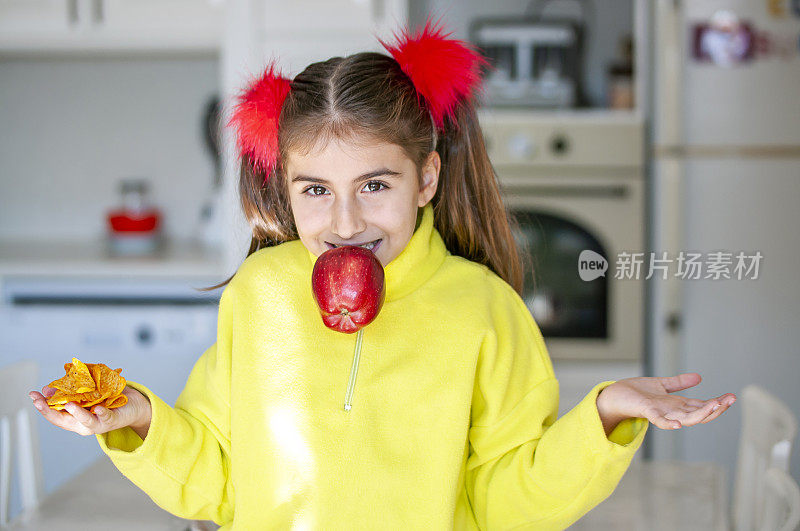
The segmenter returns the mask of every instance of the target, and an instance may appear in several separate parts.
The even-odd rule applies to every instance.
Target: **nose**
[[[334,204],[331,226],[332,231],[343,240],[348,240],[361,233],[366,229],[366,223],[363,217],[360,207],[356,201],[348,199],[337,199]]]

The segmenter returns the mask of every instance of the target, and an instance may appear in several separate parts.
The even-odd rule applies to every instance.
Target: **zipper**
[[[363,328],[360,328],[357,333],[354,356],[347,390],[345,399],[344,408],[345,411],[350,411],[352,406],[352,401],[360,357],[363,334]]]

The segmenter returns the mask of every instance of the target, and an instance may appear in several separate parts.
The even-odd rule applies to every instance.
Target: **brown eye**
[[[324,187],[318,185],[314,185],[307,188],[303,193],[314,196],[320,195],[324,195],[325,191]]]
[[[388,188],[384,183],[377,181],[370,181],[366,186],[367,191],[372,192],[377,192],[384,188]]]

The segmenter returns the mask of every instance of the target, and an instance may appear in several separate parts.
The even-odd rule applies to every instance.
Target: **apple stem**
[[[351,370],[346,396],[344,407],[344,411],[350,411],[352,406],[351,405],[352,397],[354,390],[356,377],[359,363],[363,334],[363,328],[360,328],[357,333],[355,348],[353,363]]]

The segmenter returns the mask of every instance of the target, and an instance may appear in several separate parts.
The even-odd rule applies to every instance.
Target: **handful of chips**
[[[88,408],[94,413],[94,407],[98,405],[111,409],[121,407],[127,403],[127,397],[122,393],[126,385],[126,380],[120,376],[121,368],[112,370],[104,364],[85,364],[73,356],[72,362],[64,365],[65,376],[48,384],[48,387],[55,388],[55,393],[46,400],[51,409],[64,410],[67,402],[74,402],[81,407]]]

